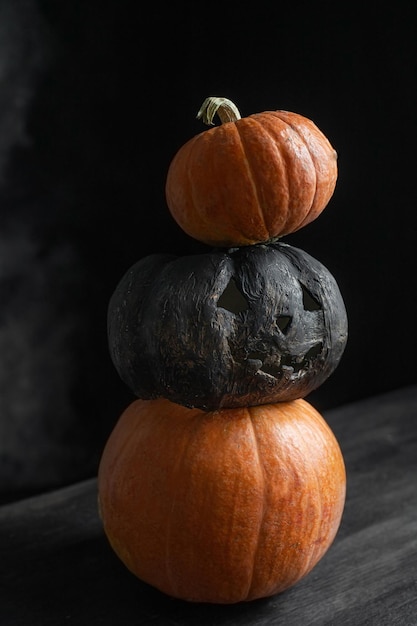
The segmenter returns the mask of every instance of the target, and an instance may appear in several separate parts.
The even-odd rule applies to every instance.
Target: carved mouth
[[[278,353],[270,354],[260,351],[253,351],[248,354],[240,362],[246,370],[255,374],[259,373],[276,378],[280,378],[284,372],[291,377],[307,372],[315,359],[322,351],[324,344],[320,341],[315,344],[303,355],[282,354]],[[227,310],[235,316],[239,316],[250,308],[248,301],[238,287],[237,283],[232,276],[217,302],[217,306]],[[304,310],[309,312],[321,310],[321,306],[307,288],[299,281],[302,297],[302,302]],[[283,335],[287,335],[292,324],[292,316],[281,314],[276,317],[275,322],[276,326]]]
[[[260,352],[252,352],[248,354],[246,362],[252,370],[256,373],[260,372],[278,379],[284,370],[291,374],[297,374],[308,370],[314,360],[321,352],[323,347],[322,342],[318,342],[309,349],[303,357],[286,354],[280,355],[275,355],[274,359]]]

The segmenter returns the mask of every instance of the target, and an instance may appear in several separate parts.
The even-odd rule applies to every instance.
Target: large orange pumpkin
[[[105,532],[114,551],[136,576],[171,596],[191,601],[219,603],[233,603],[267,596],[280,592],[293,585],[309,572],[327,551],[337,532],[344,507],[346,480],[343,458],[335,436],[321,415],[306,400],[298,399],[291,402],[206,412],[181,406],[164,399],[151,400],[134,400],[121,416],[105,446],[99,467],[98,482],[100,510]]]
[[[199,114],[209,125],[217,112],[224,123],[198,134],[183,145],[175,155],[168,169],[166,184],[166,198],[168,207],[174,219],[188,235],[211,246],[230,247],[255,244],[270,241],[294,232],[317,218],[326,206],[334,192],[337,178],[337,155],[329,141],[311,120],[299,114],[281,110],[258,113],[242,118],[234,104],[223,98],[207,98]]]

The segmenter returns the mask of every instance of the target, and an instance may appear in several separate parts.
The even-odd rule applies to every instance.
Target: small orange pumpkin
[[[112,432],[103,451],[98,474],[99,505],[105,532],[115,553],[136,576],[171,596],[190,601],[218,603],[233,603],[273,595],[293,585],[309,572],[327,551],[337,533],[345,501],[346,478],[343,457],[335,436],[321,415],[305,400],[209,412],[186,408],[164,399],[136,400],[127,407]]]
[[[198,114],[207,124],[211,124],[216,112],[223,123],[192,138],[179,149],[169,166],[166,183],[166,201],[173,218],[188,235],[211,246],[232,247],[267,242],[291,233],[306,225],[319,216],[333,195],[337,178],[337,154],[325,136],[312,121],[301,115],[283,110],[268,111],[241,118],[238,110],[232,102],[224,98],[207,98]]]

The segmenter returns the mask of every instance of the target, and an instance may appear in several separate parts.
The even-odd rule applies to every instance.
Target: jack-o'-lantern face
[[[129,270],[116,289],[109,306],[109,343],[113,361],[121,377],[140,398],[152,398],[163,396],[182,405],[211,409],[286,401],[305,396],[325,381],[338,365],[347,341],[347,319],[344,304],[335,280],[323,265],[301,250],[285,244],[275,244],[251,246],[179,258],[166,255],[154,255],[140,261]]]

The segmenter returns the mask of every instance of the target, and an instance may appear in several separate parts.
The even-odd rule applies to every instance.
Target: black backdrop
[[[380,3],[289,2],[227,3],[155,2],[150,6],[127,1],[37,0],[0,0],[0,294],[2,304],[0,338],[0,491],[5,499],[63,484],[94,474],[102,447],[122,408],[132,399],[110,363],[106,340],[106,302],[124,271],[139,258],[153,252],[196,253],[207,249],[185,235],[171,219],[164,198],[165,175],[171,158],[183,142],[204,129],[195,114],[207,95],[221,95],[234,100],[243,116],[269,109],[290,109],[311,118],[327,136],[339,154],[339,178],[334,196],[318,220],[284,240],[312,254],[334,274],[343,295],[349,318],[349,341],[341,363],[333,375],[307,399],[320,410],[416,382],[416,225],[416,21],[412,2]]]

